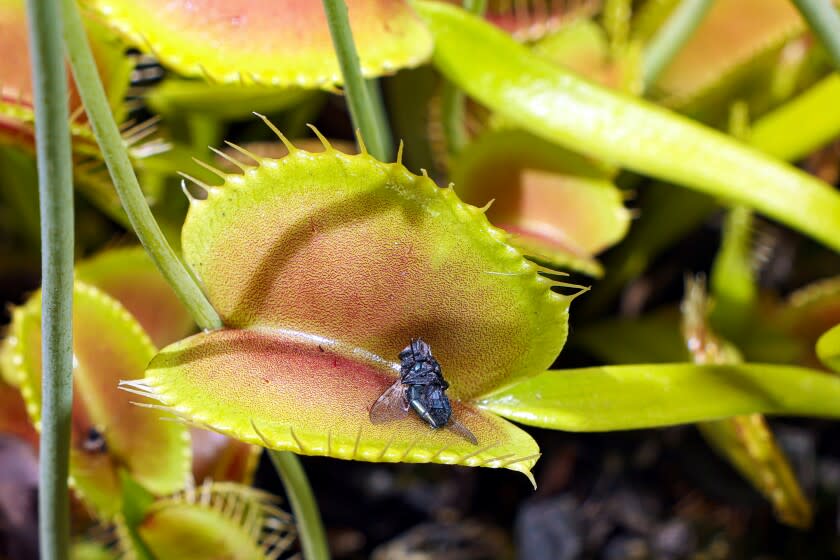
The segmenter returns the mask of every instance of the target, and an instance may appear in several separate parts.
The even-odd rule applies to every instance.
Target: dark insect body
[[[443,377],[439,362],[433,357],[429,345],[419,338],[412,339],[410,343],[399,355],[401,362],[400,377],[374,404],[370,410],[371,423],[377,424],[404,418],[411,409],[434,429],[448,427],[474,444],[478,444],[475,436],[464,426],[452,418],[451,404],[445,392],[449,385]]]
[[[107,445],[103,434],[93,427],[90,427],[84,439],[81,444],[82,450],[89,453],[104,453],[107,449]]]

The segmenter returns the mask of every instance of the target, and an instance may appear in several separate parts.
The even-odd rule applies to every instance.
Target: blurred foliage
[[[259,445],[368,461],[440,462],[531,470],[542,441],[500,418],[559,431],[606,431],[696,423],[708,442],[771,502],[782,522],[804,528],[812,519],[812,505],[763,413],[840,418],[840,362],[840,83],[822,46],[789,0],[717,0],[680,42],[658,78],[643,91],[641,75],[646,51],[675,12],[676,0],[489,1],[483,22],[448,1],[348,1],[362,68],[374,92],[381,86],[394,136],[404,140],[398,163],[378,163],[359,146],[338,90],[341,82],[318,2],[157,2],[153,5],[80,0],[97,66],[147,202],[170,242],[183,254],[229,330],[197,334],[187,311],[137,246],[75,89],[70,96],[77,200],[77,303],[73,481],[78,500],[74,558],[195,557],[214,551],[231,558],[278,557],[293,544],[295,527],[270,496],[250,488]],[[0,297],[9,310],[0,356],[0,430],[37,454],[40,369],[38,276],[39,238],[31,79],[22,0],[0,2],[0,189]],[[395,372],[397,351],[416,335],[429,340],[452,387],[453,408],[481,443],[476,449],[448,432],[428,433],[421,422],[367,435],[346,419],[362,417]],[[225,336],[225,351],[188,384],[189,368],[165,360]],[[245,396],[247,374],[266,370],[294,388],[277,401],[260,385],[242,410],[221,399]],[[242,310],[228,300],[255,280],[270,302]],[[162,409],[238,439],[157,421]],[[698,272],[708,274],[710,295],[692,281],[683,295],[683,277]],[[281,233],[298,222],[305,225],[292,245]],[[266,328],[285,329],[283,336],[251,339]],[[269,359],[260,354],[269,344],[286,345]],[[148,383],[163,371],[178,383]],[[273,266],[260,269],[264,252],[274,252]],[[278,255],[306,260],[287,269]],[[570,351],[557,356],[565,341],[567,320]],[[328,218],[339,235],[319,229]],[[320,408],[295,414],[299,404]],[[365,204],[378,216],[366,222]]]

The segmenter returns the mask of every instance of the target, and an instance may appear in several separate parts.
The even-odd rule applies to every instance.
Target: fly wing
[[[478,443],[477,439],[471,431],[459,422],[451,418],[447,426],[451,430],[464,438],[469,441],[474,445],[477,445]]]
[[[398,379],[377,399],[371,407],[369,413],[369,417],[372,424],[379,424],[399,420],[406,417],[409,409],[405,394],[405,386]]]

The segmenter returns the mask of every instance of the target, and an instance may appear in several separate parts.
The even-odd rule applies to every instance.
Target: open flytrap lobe
[[[132,405],[133,397],[117,389],[119,379],[139,377],[156,350],[142,326],[119,301],[93,286],[76,281],[73,313],[74,393],[70,457],[70,483],[85,503],[103,519],[112,519],[121,510],[120,472],[124,471],[146,490],[158,495],[168,494],[182,488],[190,470],[190,441],[186,427],[177,422],[160,420],[164,414]],[[6,376],[19,388],[32,423],[40,430],[42,394],[41,317],[41,295],[39,291],[24,305],[14,309],[12,326],[3,351]]]
[[[330,89],[342,81],[321,2],[312,0],[278,0],[238,1],[194,0],[190,2],[171,2],[167,0],[150,0],[140,3],[130,0],[82,0],[82,5],[98,15],[131,45],[158,58],[164,66],[184,76],[202,77],[211,82]],[[431,54],[433,43],[429,32],[406,0],[348,0],[350,23],[359,53],[361,69],[365,77],[374,77],[425,62]]]
[[[476,408],[475,399],[511,382],[544,371],[558,355],[566,339],[569,304],[573,297],[553,290],[558,283],[539,274],[539,269],[507,242],[508,234],[489,224],[481,209],[462,203],[450,187],[440,188],[424,175],[412,175],[400,162],[380,163],[363,150],[356,156],[337,151],[323,138],[324,152],[313,153],[299,149],[277,132],[290,153],[279,160],[253,155],[241,174],[218,173],[223,185],[199,184],[207,196],[192,196],[182,236],[184,255],[226,328],[199,334],[164,348],[152,361],[142,381],[125,384],[126,388],[153,398],[186,420],[252,443],[299,453],[371,461],[430,462],[508,468],[528,474],[540,451],[529,435],[505,420]],[[475,440],[450,430],[435,430],[416,413],[396,422],[372,424],[369,408],[396,380],[400,365],[394,361],[409,340],[420,337],[431,346],[445,376],[453,416]]]

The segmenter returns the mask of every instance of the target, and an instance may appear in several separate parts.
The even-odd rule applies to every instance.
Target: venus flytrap
[[[570,297],[553,292],[552,283],[507,243],[507,235],[490,225],[480,209],[461,203],[450,188],[440,189],[425,177],[412,175],[398,163],[384,164],[363,153],[353,156],[334,151],[328,143],[320,154],[302,151],[280,136],[290,154],[276,161],[255,155],[242,175],[219,172],[225,182],[219,186],[198,185],[207,190],[207,199],[194,199],[182,235],[185,257],[200,278],[227,328],[190,337],[163,349],[150,364],[144,380],[124,384],[186,420],[255,444],[307,454],[378,462],[431,462],[507,468],[528,474],[539,452],[531,437],[501,418],[546,428],[576,431],[620,430],[706,421],[755,412],[840,417],[840,379],[806,368],[762,364],[700,365],[680,363],[543,371],[563,346]],[[430,343],[449,383],[455,418],[477,436],[477,446],[448,430],[432,430],[417,416],[386,424],[370,424],[367,411],[396,377],[396,353],[417,335]]]
[[[151,52],[166,66],[185,76],[204,78],[213,82],[332,89],[342,81],[321,2],[286,0],[277,2],[219,3],[202,0],[190,3],[173,3],[162,0],[138,4],[129,0],[84,0],[81,5],[97,13],[129,43],[145,52]],[[351,25],[358,44],[364,77],[373,77],[405,67],[415,66],[427,60],[432,48],[431,36],[406,1],[384,0],[367,1],[350,0]]]
[[[74,291],[74,385],[76,389],[73,408],[70,461],[70,479],[73,487],[102,519],[113,519],[120,510],[119,470],[124,469],[142,485],[155,494],[167,494],[183,487],[190,465],[190,445],[186,428],[174,422],[161,422],[159,413],[134,406],[125,393],[117,389],[120,379],[138,377],[154,354],[155,348],[142,328],[119,302],[92,286],[77,282]],[[11,354],[9,362],[13,364],[12,378],[17,380],[32,422],[40,431],[42,410],[40,328],[41,296],[37,293],[26,305],[15,309],[10,343],[5,351]],[[102,443],[94,445],[94,438]]]
[[[630,224],[630,212],[625,208],[622,194],[611,181],[612,171],[605,166],[553,145],[522,130],[487,131],[466,147],[451,170],[456,192],[467,202],[478,206],[489,204],[487,214],[489,221],[511,234],[510,242],[524,253],[561,270],[569,269],[600,277],[604,271],[594,256],[624,238]]]
[[[507,235],[490,225],[480,209],[462,203],[450,188],[438,188],[428,177],[411,175],[400,162],[384,164],[363,153],[352,157],[326,146],[321,154],[301,151],[281,137],[290,153],[279,161],[256,156],[244,174],[223,174],[224,185],[207,188],[207,200],[193,199],[183,232],[184,254],[225,323],[226,329],[200,334],[163,349],[150,365],[144,381],[126,384],[188,420],[249,442],[299,453],[374,461],[434,462],[508,468],[528,474],[539,452],[531,437],[511,424],[476,409],[474,400],[495,388],[543,370],[553,361],[565,341],[568,306],[572,298],[552,291],[555,282],[539,275],[539,270],[506,242]],[[477,446],[446,430],[432,430],[416,416],[393,424],[371,425],[368,409],[394,380],[397,354],[413,336],[427,340],[444,369],[456,419],[477,436]]]
[[[434,62],[441,72],[465,91],[513,123],[562,146],[615,163],[625,168],[733,202],[746,205],[812,237],[835,250],[840,250],[840,196],[824,183],[790,166],[764,155],[725,135],[649,103],[611,92],[532,56],[527,49],[480,20],[454,7],[430,2],[418,2],[416,6],[435,36]],[[464,56],[464,52],[474,52],[476,56]],[[799,202],[790,206],[792,196]]]
[[[127,476],[154,503],[142,531],[155,539],[160,557],[178,556],[179,548],[165,544],[167,535],[185,542],[198,540],[221,548],[230,544],[232,558],[254,558],[252,551],[270,541],[275,543],[264,551],[280,553],[291,538],[287,515],[269,504],[268,496],[234,483],[250,484],[255,470],[259,448],[208,431],[193,429],[187,434],[183,426],[163,421],[159,412],[132,405],[142,401],[124,393],[110,394],[122,379],[132,376],[128,363],[151,339],[160,345],[172,342],[195,331],[189,315],[141,247],[134,246],[108,250],[77,265],[74,276],[87,284],[77,302],[78,329],[91,328],[85,336],[77,336],[77,398],[73,418],[74,431],[70,470],[74,489],[102,523],[128,524],[121,488]],[[16,436],[35,445],[38,437],[32,423],[38,419],[37,348],[38,296],[14,310],[14,320],[0,350],[0,373],[18,386],[0,384],[0,433]],[[231,504],[256,498],[265,503],[266,520],[275,530],[258,529],[259,514],[235,517]],[[122,533],[115,547],[130,557],[138,554],[137,543]],[[217,543],[208,535],[219,533],[235,534],[234,542]],[[174,430],[184,439],[174,447],[163,435]],[[157,510],[166,509],[166,527],[155,524]],[[206,528],[192,520],[196,515],[206,517]],[[30,420],[20,389],[25,395],[34,417]],[[173,469],[166,483],[161,468]],[[212,498],[212,503],[195,504],[198,499]],[[151,355],[146,351],[140,362],[148,361]],[[187,461],[192,450],[191,470]],[[75,524],[83,523],[74,515]],[[109,558],[117,552],[112,548]]]
[[[227,483],[209,483],[153,501],[133,522],[133,528],[151,558],[227,558],[233,560],[275,560],[285,553],[296,537],[291,517],[277,507],[277,499],[270,494],[245,486]],[[124,553],[129,557],[137,553],[129,539],[123,538],[120,543]]]
[[[813,515],[812,507],[806,498],[784,453],[777,443],[764,417],[760,414],[750,414],[709,422],[701,422],[697,426],[706,441],[734,466],[746,479],[772,503],[779,518],[786,523],[798,527],[810,527]],[[696,364],[735,364],[743,362],[736,348],[715,334],[708,323],[711,304],[706,294],[705,279],[690,279],[686,280],[684,298],[681,307],[682,316],[681,327],[689,354]]]
[[[569,287],[522,255],[595,273],[601,272],[594,255],[624,237],[629,216],[608,175],[563,158],[563,169],[545,169],[561,149],[550,142],[701,191],[748,204],[838,249],[840,199],[823,184],[699,125],[631,98],[616,95],[555,67],[544,52],[529,52],[477,20],[428,2],[416,3],[430,29],[412,11],[413,3],[348,1],[367,76],[424,61],[437,37],[436,64],[461,87],[497,112],[497,121],[516,125],[544,138],[525,146],[510,165],[545,171],[567,197],[559,207],[577,206],[559,227],[544,216],[515,212],[503,188],[490,195],[482,174],[526,132],[501,130],[475,142],[478,156],[451,166],[458,185],[439,189],[426,175],[411,174],[398,162],[382,163],[386,151],[378,141],[372,158],[359,140],[361,154],[343,154],[322,138],[323,152],[301,150],[280,135],[288,154],[279,160],[231,145],[238,160],[219,153],[243,173],[206,167],[220,177],[223,185],[197,184],[208,196],[194,198],[183,230],[184,257],[202,288],[188,274],[169,274],[202,328],[212,329],[173,343],[192,328],[178,297],[154,284],[146,293],[140,268],[122,269],[105,255],[98,266],[79,267],[80,322],[114,331],[103,338],[133,372],[155,352],[148,339],[136,336],[138,323],[152,334],[156,345],[170,344],[155,356],[142,379],[127,379],[122,385],[140,397],[156,419],[161,411],[247,442],[229,447],[236,456],[231,468],[206,467],[201,472],[246,481],[253,466],[250,443],[281,451],[271,453],[289,491],[306,557],[324,557],[327,552],[311,492],[293,453],[378,462],[434,462],[530,471],[539,456],[539,446],[508,420],[559,430],[615,430],[707,421],[753,434],[741,447],[726,439],[738,430],[722,429],[712,433],[737,465],[767,432],[761,418],[721,420],[739,414],[766,412],[839,418],[840,380],[809,368],[729,363],[721,365],[655,364],[547,371],[565,343],[570,300],[560,289]],[[264,25],[273,11],[294,2],[254,4],[246,11],[199,2],[199,17],[185,22],[186,4],[163,2],[173,18],[154,20],[123,0],[82,0],[88,11],[117,29],[127,41],[160,55],[165,66],[193,76],[224,81],[217,97],[289,108],[306,96],[288,85],[331,90],[341,82],[316,2],[294,12],[306,30],[304,42]],[[275,558],[293,534],[262,496],[240,487],[188,489],[181,496],[148,499],[129,521],[132,542],[158,556],[203,556],[222,551],[233,558]],[[107,406],[137,397],[113,394],[113,374],[102,378],[90,372],[108,366],[108,349],[92,350],[92,334],[81,328],[78,351],[80,394],[87,396],[74,438],[74,450],[119,467],[73,471],[83,481],[98,472],[106,488],[81,484],[97,505],[116,485],[124,464],[133,478],[155,494],[164,494],[188,468],[180,454],[162,474],[156,460],[148,472],[123,447],[125,429]],[[449,384],[455,419],[477,436],[477,445],[448,430],[434,430],[412,413],[399,422],[372,425],[368,413],[373,402],[397,377],[397,354],[415,336],[430,342]],[[70,20],[67,43],[107,158],[130,213],[144,210],[138,186],[86,57],[78,20]],[[31,380],[40,354],[34,350],[34,303],[19,309],[12,339],[0,353],[0,363],[25,390],[30,411],[38,418],[38,384]],[[797,524],[807,518],[794,480],[763,487]],[[817,354],[828,365],[836,364],[836,328],[819,339]],[[167,244],[156,239],[148,245],[159,264],[180,265]],[[149,214],[133,221],[145,243],[156,227]],[[144,295],[164,303],[165,313],[144,315]],[[464,66],[463,55],[478,44],[490,51]],[[786,477],[777,460],[760,465],[778,481]],[[498,201],[481,209],[461,202],[455,192],[481,207],[494,195]],[[546,189],[533,199],[537,207],[552,198]],[[206,49],[207,32],[225,48]],[[586,213],[593,219],[587,224],[576,223],[573,215]],[[371,123],[371,103],[356,106]],[[606,53],[600,37],[588,54]],[[222,118],[242,114],[242,106],[223,111]],[[362,135],[371,139],[371,129],[384,126],[363,125]],[[615,76],[604,66],[604,84]]]

